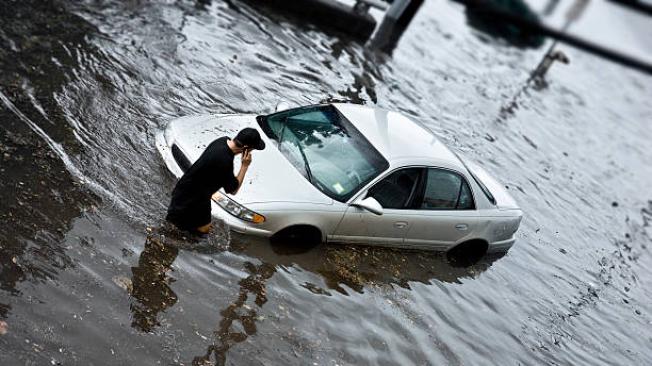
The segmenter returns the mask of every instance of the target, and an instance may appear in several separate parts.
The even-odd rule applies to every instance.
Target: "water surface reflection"
[[[475,279],[505,254],[486,256],[476,263],[466,267],[452,265],[443,254],[383,248],[334,244],[270,243],[265,239],[248,237],[235,233],[226,238],[223,226],[217,226],[216,232],[207,237],[189,237],[167,225],[148,234],[136,267],[132,267],[132,281],[126,286],[133,297],[131,308],[133,320],[132,326],[141,331],[150,332],[161,325],[156,316],[174,306],[179,300],[171,285],[175,282],[173,265],[181,250],[212,255],[227,250],[247,258],[242,263],[242,270],[246,275],[237,282],[239,293],[225,308],[215,312],[220,315],[205,353],[192,358],[192,365],[224,365],[231,348],[257,333],[257,322],[266,318],[259,313],[267,302],[267,284],[279,270],[286,271],[291,268],[307,271],[321,278],[323,286],[306,280],[300,286],[314,295],[323,296],[332,296],[331,290],[348,297],[350,291],[362,294],[369,288],[395,285],[408,290],[413,282],[430,284],[434,281],[457,283],[463,278]],[[227,247],[225,240],[230,240]]]
[[[240,364],[484,364],[488,359],[497,364],[649,364],[650,272],[649,182],[652,175],[649,120],[651,79],[573,49],[564,48],[573,62],[567,67],[551,67],[548,88],[518,93],[543,54],[543,48],[522,48],[479,40],[462,7],[447,1],[426,1],[391,55],[382,55],[354,41],[262,11],[238,1],[147,1],[0,1],[0,179],[0,218],[5,224],[0,232],[0,316],[9,328],[0,338],[0,364],[188,364],[191,360]],[[476,160],[504,181],[526,213],[515,247],[502,259],[466,268],[451,267],[442,256],[354,247],[319,246],[304,252],[234,237],[229,247],[225,233],[207,241],[175,243],[168,233],[159,243],[148,240],[144,230],[162,218],[174,183],[154,148],[154,135],[171,119],[191,114],[269,111],[281,98],[297,106],[327,101],[355,101],[405,113],[436,131],[447,144]],[[628,17],[609,29],[628,31]],[[512,99],[516,107],[496,118]],[[603,9],[600,2],[591,2],[591,9]]]
[[[179,250],[176,246],[168,245],[154,235],[148,235],[143,249],[138,260],[138,266],[132,268],[131,294],[136,301],[132,303],[131,308],[133,316],[132,326],[142,331],[148,332],[160,324],[156,318],[159,313],[174,305],[179,300],[169,284],[174,280],[168,273],[172,270],[172,265],[178,254]]]

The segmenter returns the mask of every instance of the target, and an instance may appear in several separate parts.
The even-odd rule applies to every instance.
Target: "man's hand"
[[[250,163],[251,165],[252,157],[251,152],[248,148],[242,152],[241,161],[241,165],[240,170],[236,178],[238,181],[238,187],[235,191],[231,192],[227,192],[231,194],[236,194],[242,185],[247,170],[248,170]]]
[[[249,167],[252,161],[252,155],[250,151],[251,150],[246,149],[248,150],[244,150],[242,154],[241,161],[242,166]]]

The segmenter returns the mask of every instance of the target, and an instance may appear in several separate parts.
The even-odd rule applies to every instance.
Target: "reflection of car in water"
[[[260,312],[267,302],[267,284],[279,270],[283,272],[293,267],[311,273],[300,286],[318,296],[332,296],[335,291],[345,295],[353,291],[362,293],[366,288],[387,285],[397,285],[409,289],[413,281],[428,284],[434,281],[462,283],[462,279],[476,278],[504,254],[486,255],[470,266],[460,267],[451,263],[439,253],[419,251],[408,251],[390,248],[379,248],[339,245],[305,245],[301,242],[284,243],[279,241],[265,246],[257,238],[236,234],[231,236],[229,251],[241,257],[244,276],[238,281],[239,291],[230,303],[219,311],[220,318],[206,347],[193,359],[192,364],[226,364],[227,354],[233,346],[245,341],[258,332],[258,322],[265,318]],[[149,233],[139,258],[137,267],[132,267],[132,284],[127,285],[132,296],[131,310],[133,318],[132,327],[144,332],[152,332],[162,323],[166,322],[164,313],[176,304],[179,298],[173,289],[173,264],[181,249],[207,254],[221,252],[220,244],[224,244],[225,237],[217,238],[213,235],[202,238],[194,237],[189,240],[169,224]]]
[[[514,243],[514,235],[520,224],[522,213],[504,187],[477,165],[462,159],[442,144],[430,130],[398,113],[351,104],[326,104],[279,111],[265,116],[245,115],[204,115],[181,118],[170,122],[165,131],[157,135],[157,146],[169,168],[178,178],[216,137],[233,134],[245,127],[257,128],[270,148],[255,153],[253,167],[236,199],[224,193],[213,204],[213,215],[222,219],[233,231],[276,239],[299,237],[303,239],[437,250],[445,250],[470,246],[491,251],[504,251]]]

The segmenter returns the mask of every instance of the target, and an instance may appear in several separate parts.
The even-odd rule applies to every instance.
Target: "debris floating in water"
[[[122,276],[114,276],[112,279],[115,284],[124,290],[130,293],[131,293],[133,289],[133,285],[131,280],[129,278]]]
[[[4,321],[0,321],[0,336],[7,334],[8,330],[8,324]]]

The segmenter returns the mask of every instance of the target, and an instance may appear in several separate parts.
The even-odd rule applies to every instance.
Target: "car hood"
[[[233,198],[243,204],[267,202],[296,202],[320,204],[332,204],[333,200],[325,195],[311,184],[280,152],[276,146],[276,142],[270,140],[260,128],[254,115],[217,115],[213,114],[179,118],[170,122],[164,134],[166,142],[169,146],[176,144],[191,162],[195,161],[212,141],[223,136],[234,137],[242,128],[249,127],[257,129],[265,142],[266,149],[252,152],[252,162],[239,191]],[[234,175],[240,170],[240,156],[236,156],[234,160]]]

